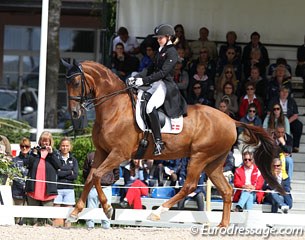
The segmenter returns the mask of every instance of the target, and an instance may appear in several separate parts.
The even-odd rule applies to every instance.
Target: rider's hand
[[[133,77],[129,77],[127,80],[127,84],[130,86],[131,86],[135,84],[135,80],[137,80]]]
[[[136,78],[135,85],[138,86],[142,86],[143,84],[143,79],[141,78]]]

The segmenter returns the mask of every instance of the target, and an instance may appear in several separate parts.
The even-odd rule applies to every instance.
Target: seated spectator
[[[197,188],[185,198],[178,202],[178,209],[180,210],[184,209],[185,202],[187,199],[191,199],[196,201],[197,205],[197,210],[199,211],[203,211],[204,209],[204,202],[205,194],[204,187],[203,185],[205,180],[206,174],[203,172],[202,172],[199,179],[197,186]],[[182,158],[181,161],[179,176],[179,186],[183,186],[186,179],[187,173],[187,168],[190,158]]]
[[[227,50],[230,46],[231,49],[232,47],[235,49],[236,57],[240,59],[241,59],[242,55],[242,49],[238,44],[237,46],[236,39],[237,41],[237,36],[236,32],[232,31],[228,31],[226,35],[226,44],[220,46],[219,55],[219,59],[224,59],[226,58],[226,54]]]
[[[258,48],[254,48],[251,50],[251,54],[249,59],[245,62],[244,63],[244,74],[245,78],[248,78],[250,75],[251,68],[255,66],[255,67],[259,68],[260,72],[263,77],[266,77],[266,67],[269,65],[265,65],[264,59],[261,56],[261,50]]]
[[[209,55],[211,58],[212,59],[216,62],[218,57],[217,54],[217,49],[216,44],[208,39],[209,31],[206,27],[202,27],[199,31],[199,39],[194,41],[190,43],[191,52],[192,56],[192,59],[196,59],[198,58],[202,47],[204,47],[208,49]]]
[[[130,206],[134,209],[142,209],[142,205],[141,196],[147,196],[148,194],[147,182],[148,178],[148,174],[146,169],[143,165],[142,160],[138,160],[134,159],[130,161],[130,163],[123,168],[124,186],[129,187],[131,187],[126,189],[125,190],[126,195],[122,194],[121,199],[123,198],[123,201],[121,201],[120,205],[125,208],[129,205]]]
[[[268,91],[268,101],[270,102],[272,99],[273,98],[279,97],[279,95],[281,87],[285,85],[289,90],[289,93],[291,93],[292,89],[292,84],[288,75],[286,75],[286,67],[283,65],[278,65],[275,70],[275,74],[274,75],[269,82]]]
[[[241,62],[240,58],[238,58],[234,47],[232,46],[233,47],[228,47],[226,51],[225,56],[224,58],[220,58],[218,62],[217,69],[217,74],[220,75],[223,71],[224,67],[229,64],[233,66],[236,77],[239,80],[241,80],[242,68]]]
[[[223,97],[219,104],[218,109],[228,115],[232,118],[235,119],[236,116],[229,110],[230,103],[230,99],[226,96],[223,96]]]
[[[264,120],[263,124],[263,128],[272,136],[274,136],[274,133],[278,125],[281,125],[285,127],[285,132],[290,135],[290,126],[288,118],[284,115],[281,105],[279,103],[275,103],[272,107],[271,111],[267,115]]]
[[[261,76],[259,68],[255,66],[254,65],[251,69],[250,76],[244,81],[240,84],[241,86],[240,92],[241,96],[245,95],[246,93],[246,91],[245,86],[247,82],[252,82],[250,83],[254,84],[256,90],[255,92],[259,99],[260,99],[264,102],[266,101],[267,97],[267,92],[268,80],[265,78],[264,78]]]
[[[268,202],[272,204],[271,212],[273,213],[277,213],[279,208],[283,213],[287,214],[289,209],[293,208],[292,207],[293,202],[292,197],[290,193],[291,189],[290,183],[290,179],[289,178],[283,179],[282,176],[282,170],[281,172],[282,165],[281,160],[277,158],[276,157],[273,161],[273,174],[276,178],[277,179],[279,184],[281,184],[287,194],[286,195],[282,195],[276,192],[268,192],[265,197],[264,202]],[[265,182],[263,188],[263,190],[268,190],[273,191],[276,190],[272,188],[267,184],[269,183]]]
[[[250,70],[253,65],[255,65],[259,64],[260,72],[261,75],[264,79],[266,76],[266,67],[268,66],[270,62],[268,52],[266,48],[260,41],[260,34],[257,32],[253,32],[250,37],[251,41],[244,47],[243,51],[242,62],[244,65],[244,76],[247,80],[250,74]],[[252,51],[253,49],[257,49],[260,51],[256,51],[255,54],[259,54],[260,56],[257,63],[257,58],[256,60],[251,62],[251,57]]]
[[[304,37],[304,43],[298,47],[297,52],[297,65],[295,71],[295,75],[298,77],[302,77],[303,79],[303,97],[305,97],[305,34]]]
[[[295,100],[290,96],[289,97],[290,89],[289,91],[289,86],[283,85],[280,90],[280,93],[278,98],[274,98],[271,102],[272,103],[277,103],[281,105],[284,114],[288,119],[289,120],[291,133],[293,137],[293,152],[299,152],[299,148],[301,136],[302,136],[303,126],[302,122],[298,119],[298,107]]]
[[[212,106],[214,104],[208,100],[208,99],[204,97],[204,95],[202,91],[202,87],[200,83],[201,82],[195,82],[190,88],[191,90],[188,95],[187,102],[187,103],[191,105],[198,104],[207,105]]]
[[[255,93],[256,91],[254,83],[248,82],[246,84],[246,95],[243,96],[240,102],[239,111],[239,117],[242,118],[246,115],[249,104],[254,103],[256,106],[258,112],[257,113],[260,118],[262,117],[263,113],[263,109],[261,101],[256,95]]]
[[[190,77],[194,75],[196,73],[197,67],[198,64],[201,63],[205,64],[206,68],[206,73],[210,80],[214,82],[215,81],[216,69],[217,62],[212,59],[209,55],[208,49],[205,47],[203,47],[200,49],[199,56],[197,59],[194,59],[190,62],[189,67],[189,73]]]
[[[268,71],[268,75],[271,76],[273,76],[277,66],[280,65],[284,65],[286,68],[286,76],[290,76],[291,78],[292,69],[291,71],[291,66],[288,64],[286,59],[284,58],[277,58],[275,63],[269,65]]]
[[[124,81],[129,77],[130,77],[131,73],[138,70],[139,65],[139,61],[137,57],[130,56],[130,55],[124,52],[124,46],[122,43],[118,43],[115,47],[115,52],[111,61],[111,69],[120,79]]]
[[[201,86],[202,96],[212,102],[214,102],[214,82],[210,79],[206,73],[206,68],[205,64],[201,63],[198,64],[197,65],[196,72],[192,77],[191,75],[189,83],[191,87],[192,86],[193,86],[195,82],[200,82]]]
[[[170,180],[170,186],[175,186],[177,179],[178,179],[177,175],[178,169],[179,171],[180,160],[176,159],[178,160],[154,160],[153,166],[153,170],[151,172],[151,176],[152,174],[153,178],[158,179],[158,184],[159,186],[163,186],[164,184],[164,180]]]
[[[275,143],[279,146],[280,150],[284,157],[285,164],[282,165],[285,166],[284,171],[289,174],[288,175],[290,179],[291,180],[292,180],[293,172],[293,160],[291,155],[293,146],[293,140],[291,136],[285,132],[285,128],[284,125],[280,125],[278,124],[274,135]],[[283,176],[284,180],[286,177]]]
[[[149,45],[153,50],[154,52],[158,51],[159,45],[157,39],[157,38],[153,37],[156,35],[152,34],[150,34],[146,36],[145,39],[141,42],[140,47],[140,51],[142,55],[145,55],[146,53],[146,49]]]
[[[264,180],[259,170],[255,164],[253,157],[253,153],[248,151],[244,151],[242,157],[243,155],[243,165],[235,170],[234,179],[234,187],[244,189],[242,190],[239,189],[235,191],[233,198],[233,202],[238,202],[234,210],[236,212],[242,212],[243,209],[252,210],[254,202],[261,203],[263,199],[264,192],[257,192],[253,190],[262,190]]]
[[[139,68],[138,71],[140,72],[144,70],[142,69],[148,68],[153,62],[154,56],[155,58],[155,53],[152,47],[151,46],[147,46],[146,49],[145,53],[140,62]]]
[[[116,181],[119,179],[119,169],[114,169],[114,170],[105,174],[101,179],[101,186],[103,186],[103,192],[105,195],[107,199],[107,203],[111,205],[112,195],[112,190],[111,185]],[[95,187],[93,186],[90,191],[87,198],[87,208],[98,208],[100,205],[99,197]],[[84,182],[85,182],[90,172],[94,159],[95,152],[94,151],[87,154],[86,159],[84,162],[83,169],[83,178]],[[102,213],[101,227],[104,229],[109,229],[110,227],[110,221],[107,217],[103,210]],[[95,224],[95,223],[94,219],[87,219],[86,224],[88,229],[93,229]]]
[[[113,50],[115,53],[116,49],[116,45],[119,43],[122,43],[124,47],[124,52],[128,54],[135,55],[139,53],[140,51],[139,44],[136,38],[131,36],[129,36],[129,33],[126,27],[120,27],[117,32],[118,36],[115,38],[114,38],[112,46],[113,46]]]
[[[239,120],[241,121],[239,122],[243,122],[251,125],[258,126],[262,126],[262,121],[258,115],[257,112],[257,108],[255,104],[254,103],[250,103],[247,110],[247,114]],[[238,134],[240,134],[244,129],[241,127],[239,127],[238,130]]]
[[[11,161],[12,157],[11,146],[9,140],[4,135],[0,135],[0,154],[3,154],[6,160]],[[0,173],[0,184],[3,185],[8,185],[9,183],[8,176]]]
[[[215,84],[216,88],[216,94],[217,94],[223,91],[224,84],[228,82],[230,82],[234,87],[234,92],[232,93],[236,94],[236,90],[238,85],[239,80],[237,79],[235,73],[234,68],[233,66],[229,64],[224,67],[223,71],[217,80]]]
[[[190,47],[188,42],[185,36],[185,33],[184,28],[182,24],[178,24],[174,26],[175,33],[175,37],[179,39],[175,46],[177,50],[180,48],[184,49],[185,51],[185,58],[188,59],[190,58],[191,54]]]
[[[187,71],[185,72],[189,73],[189,70],[190,62],[188,58],[186,58],[185,53],[185,49],[180,47],[178,48],[177,49],[178,57],[178,61],[182,63],[182,70]]]
[[[183,66],[182,61],[178,60],[178,61],[175,66],[174,73],[174,77],[173,75],[174,80],[176,83],[179,89],[182,96],[186,99],[187,99],[187,91],[189,83],[189,77],[188,73],[184,70],[183,71]]]
[[[234,85],[230,82],[226,82],[223,87],[223,91],[217,94],[216,93],[216,97],[215,106],[219,106],[220,101],[222,100],[224,96],[227,96],[230,100],[229,111],[233,113],[235,117],[236,115],[237,117],[238,109],[239,109],[237,96],[234,93]]]
[[[57,181],[58,183],[58,194],[55,199],[53,203],[55,207],[71,207],[75,205],[75,195],[74,186],[72,185],[77,178],[79,169],[77,159],[73,156],[72,151],[72,147],[71,140],[67,137],[65,137],[60,140],[59,147],[59,158],[61,162],[61,167],[58,171],[58,177]],[[59,227],[63,226],[67,227],[71,227],[71,222],[67,221],[65,223],[64,219],[59,218],[53,220],[53,226]]]
[[[19,170],[21,174],[20,178],[17,178],[13,179],[12,188],[12,193],[13,201],[14,205],[27,205],[27,200],[25,190],[25,179],[28,173],[28,170],[25,165],[25,159],[29,159],[29,153],[31,149],[31,143],[29,139],[25,137],[24,136],[19,143],[20,151],[19,155],[12,159],[13,165],[15,167]],[[23,218],[16,218],[15,221],[16,224],[23,225]]]

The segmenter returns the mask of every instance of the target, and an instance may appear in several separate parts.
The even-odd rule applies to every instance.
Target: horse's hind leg
[[[210,179],[216,187],[218,191],[221,195],[223,200],[223,211],[221,223],[217,226],[222,227],[228,227],[228,226],[230,222],[230,215],[232,200],[232,195],[233,191],[232,188],[225,178],[223,174],[223,166],[221,165],[217,166],[216,170],[214,167],[216,167],[213,165],[217,162],[212,162],[206,167],[205,171]]]

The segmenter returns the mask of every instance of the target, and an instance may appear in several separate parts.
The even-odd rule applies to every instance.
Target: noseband
[[[77,71],[70,75],[66,75],[66,83],[69,85],[72,81],[73,78],[79,75],[81,75],[81,95],[79,96],[68,96],[68,100],[72,100],[80,103],[81,108],[85,109],[87,111],[94,108],[94,107],[103,103],[108,100],[114,96],[118,95],[133,88],[130,85],[125,88],[114,92],[100,97],[93,97],[93,90],[90,86],[86,78],[81,64],[78,64],[77,69]],[[86,86],[88,86],[90,90],[88,94],[86,96]]]

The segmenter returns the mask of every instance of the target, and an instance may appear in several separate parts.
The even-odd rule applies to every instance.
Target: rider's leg
[[[158,113],[156,109],[160,107],[164,102],[166,93],[166,87],[163,81],[154,82],[152,88],[147,91],[153,94],[152,95],[147,105],[146,111],[150,120],[151,128],[153,135],[155,143],[155,146],[154,155],[160,155],[162,150],[164,149],[164,143],[162,142],[161,133],[161,127],[160,125]]]

